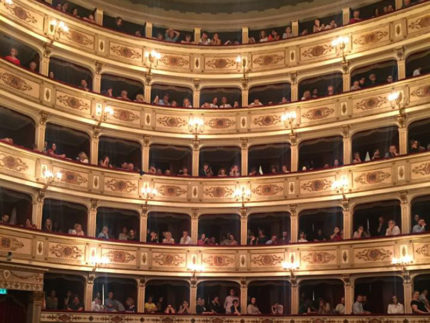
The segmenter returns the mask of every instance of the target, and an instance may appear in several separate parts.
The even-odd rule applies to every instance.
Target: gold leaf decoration
[[[88,180],[80,174],[72,171],[66,170],[65,172],[64,170],[62,171],[63,175],[60,181],[62,181],[69,184],[75,185],[79,185],[84,184],[88,182]]]
[[[132,122],[140,118],[139,117],[137,114],[136,114],[128,110],[120,109],[116,109],[118,108],[114,109],[113,118],[123,121],[128,122]]]
[[[187,123],[184,118],[177,117],[163,116],[165,117],[161,117],[157,118],[157,122],[166,127],[179,128],[183,127],[187,125]]]
[[[117,45],[112,45],[111,48],[112,52],[117,55],[128,59],[137,59],[141,58],[141,54],[137,51],[136,50],[125,46]]]
[[[425,175],[429,175],[430,173],[430,163],[428,162],[426,163],[424,163],[417,166],[412,169],[412,172],[416,174]]]
[[[384,249],[380,248],[371,248],[369,249],[365,249],[358,252],[357,251],[356,257],[361,260],[366,261],[383,261],[387,259],[391,259],[393,253],[389,250]]]
[[[383,182],[386,179],[391,177],[391,174],[386,172],[380,171],[374,171],[370,172],[364,173],[356,178],[355,177],[355,182],[362,184],[375,184]]]
[[[409,24],[409,28],[412,29],[417,29],[417,30],[425,28],[430,27],[430,15],[428,15],[423,17],[422,17],[415,21]]]
[[[281,117],[278,115],[267,115],[263,116],[260,116],[254,119],[254,124],[262,127],[273,126],[279,124],[281,121]]]
[[[23,160],[18,157],[14,157],[10,155],[0,154],[0,167],[6,168],[20,173],[28,169],[28,165],[22,161]]]
[[[235,60],[227,58],[213,58],[215,59],[210,59],[207,61],[206,62],[206,66],[211,68],[214,69],[228,69],[236,66],[236,64]]]
[[[374,32],[367,33],[355,39],[354,40],[354,44],[361,45],[366,45],[373,44],[378,42],[389,34],[388,33],[387,31],[372,31]]]
[[[74,246],[67,246],[59,244],[58,244],[51,246],[50,251],[52,254],[59,258],[64,258],[77,259],[82,257],[82,253],[80,249],[78,247]]]
[[[308,252],[303,256],[302,260],[310,264],[326,264],[334,260],[335,260],[336,256],[334,254],[327,252]]]
[[[412,90],[411,96],[422,97],[426,97],[430,96],[430,87],[428,84],[427,86],[423,86],[413,91]]]
[[[60,103],[73,109],[80,110],[88,110],[89,108],[89,104],[83,100],[72,96],[66,95],[59,95],[57,98],[57,99]]]
[[[181,255],[175,254],[163,254],[159,253],[153,255],[152,260],[155,263],[161,266],[177,266],[183,263],[185,258]]]
[[[158,188],[158,192],[162,195],[165,196],[174,197],[178,197],[186,193],[187,191],[179,186],[169,185],[162,185]]]
[[[230,265],[234,263],[236,259],[232,256],[214,255],[208,255],[204,257],[203,258],[203,263],[210,266],[217,267],[225,267]]]
[[[302,117],[310,120],[319,120],[327,118],[330,115],[334,113],[334,109],[333,108],[323,107],[321,108],[317,108],[309,110],[306,113],[302,114]]]
[[[229,187],[221,186],[213,186],[204,189],[204,194],[210,197],[215,198],[227,198],[232,197],[233,191],[233,189]]]
[[[137,258],[134,255],[128,252],[120,250],[111,250],[106,253],[103,253],[103,256],[105,256],[111,261],[109,262],[118,263],[128,263],[133,261]]]
[[[262,254],[264,255],[260,255],[252,256],[251,261],[251,263],[260,266],[274,266],[282,263],[283,259],[283,257],[277,255],[271,254]]]
[[[269,184],[262,184],[264,185],[259,185],[251,191],[254,193],[258,195],[265,196],[269,196],[278,194],[278,193],[283,191],[283,187],[279,185]]]
[[[32,90],[32,87],[24,80],[14,75],[7,72],[5,72],[1,74],[1,80],[7,85],[17,90],[22,91],[28,91]]]
[[[430,257],[430,245],[428,244],[424,245],[423,246],[416,249],[416,253],[425,257]]]
[[[305,191],[312,192],[316,192],[328,190],[331,186],[332,185],[332,181],[325,179],[316,179],[318,180],[314,180],[306,182],[305,182],[301,185],[301,189]]]
[[[253,64],[255,65],[266,66],[273,65],[277,64],[285,58],[281,55],[275,54],[273,55],[265,55],[259,56],[253,60]]]
[[[365,111],[371,110],[380,107],[388,102],[386,97],[383,97],[379,96],[377,97],[373,97],[361,100],[355,104],[355,109]]]
[[[161,57],[160,62],[161,64],[169,66],[177,67],[181,67],[188,66],[189,64],[189,59],[186,57],[182,56],[170,55],[165,55],[165,54]]]
[[[137,189],[137,188],[136,184],[135,184],[130,181],[120,180],[115,179],[111,179],[105,182],[105,183],[108,188],[113,191],[124,192],[129,193]]]
[[[210,128],[221,129],[229,128],[235,124],[235,121],[230,120],[232,119],[224,118],[213,118],[215,119],[210,119],[207,123],[207,124]]]
[[[324,56],[333,51],[333,47],[330,45],[326,44],[324,45],[318,45],[307,49],[302,52],[302,55],[305,57],[317,57]]]
[[[15,16],[21,20],[28,23],[34,24],[38,21],[37,20],[31,13],[20,6],[13,4],[11,5],[6,5],[6,8]]]
[[[92,45],[94,44],[93,40],[84,34],[74,30],[70,30],[67,34],[66,32],[65,35],[70,41],[80,44],[84,46]]]
[[[4,237],[0,237],[0,249],[5,249],[11,251],[15,251],[25,246],[24,245],[21,241],[20,241],[15,238]]]

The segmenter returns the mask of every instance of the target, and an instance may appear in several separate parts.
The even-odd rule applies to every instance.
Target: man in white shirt
[[[370,312],[364,310],[363,305],[363,299],[362,295],[357,295],[356,302],[353,303],[352,308],[352,314],[370,314]]]
[[[404,314],[404,308],[403,304],[399,303],[398,300],[397,296],[394,295],[392,298],[392,303],[391,303],[388,305],[387,314]]]
[[[388,221],[388,229],[387,227],[385,236],[396,236],[401,234],[400,228],[397,226],[395,221],[391,219],[391,220]]]
[[[231,308],[235,300],[239,301],[239,297],[235,295],[235,291],[234,289],[230,289],[229,294],[225,299],[224,305],[225,313],[227,314],[231,314]]]
[[[344,315],[345,313],[345,299],[346,298],[342,297],[340,303],[336,305],[335,310],[334,309],[335,314]]]
[[[180,239],[180,244],[183,245],[187,245],[191,244],[191,238],[188,233],[188,231],[184,230],[186,231],[183,231],[182,237]]]
[[[424,219],[419,219],[417,224],[413,226],[412,232],[415,233],[421,233],[426,231],[426,223]]]

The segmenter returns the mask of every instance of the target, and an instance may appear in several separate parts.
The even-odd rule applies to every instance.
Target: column
[[[352,231],[352,221],[351,214],[348,201],[345,201],[342,206],[343,208],[343,239],[351,239],[352,237],[351,233]]]
[[[406,78],[406,62],[404,58],[404,57],[399,58],[399,56],[397,60],[398,76],[398,80],[402,80]]]
[[[353,287],[350,280],[349,276],[347,276],[342,279],[344,283],[344,287],[345,307],[345,314],[347,315],[352,313],[352,305],[354,302],[354,292]]]
[[[142,146],[142,169],[144,172],[148,172],[149,171],[149,167],[150,157],[149,159],[150,153],[150,137],[146,136],[143,137]]]
[[[395,0],[395,10],[398,10],[402,8],[403,6],[403,0]]]
[[[351,78],[349,70],[344,64],[344,67],[348,70],[344,70],[342,75],[343,81],[343,92],[349,92],[350,90],[351,82]]]
[[[247,245],[247,230],[248,218],[246,208],[245,209],[241,209],[241,214],[240,218],[241,222],[240,231],[240,244],[243,245]]]
[[[98,25],[103,25],[103,10],[99,8],[96,8],[95,15],[95,20]]]
[[[291,172],[297,172],[298,170],[298,165],[299,159],[298,152],[298,144],[296,141],[295,143],[291,143],[290,150],[291,148]]]
[[[404,301],[405,313],[407,314],[411,314],[412,312],[410,304],[412,299],[413,288],[412,283],[409,276],[408,277],[408,273],[405,273],[403,276],[403,281],[404,297]]]
[[[352,148],[352,144],[350,135],[348,127],[345,127],[342,132],[343,132],[343,163],[344,165],[348,165],[351,164]]]
[[[37,193],[31,198],[33,198],[32,203],[32,223],[39,229],[43,228],[42,227],[42,223],[43,209],[44,198]]]
[[[240,283],[240,302],[241,312],[242,314],[246,314],[247,310],[248,287],[247,282],[245,278],[243,278]]]
[[[299,89],[297,80],[297,76],[296,74],[292,74],[291,77],[291,100],[292,102],[297,101],[299,101]]]
[[[401,123],[398,130],[399,134],[399,152],[402,156],[403,155],[408,153],[408,129],[404,123],[405,122],[401,122]]]
[[[44,296],[44,292],[42,291],[34,291],[32,294],[32,306],[31,310],[32,314],[32,323],[39,323],[40,321],[40,317],[43,304]]]
[[[247,27],[242,27],[242,44],[248,44],[249,42],[249,28]]]
[[[248,172],[248,139],[246,138],[241,138],[241,175],[243,176],[247,176]]]
[[[193,107],[198,108],[200,107],[200,80],[198,79],[194,79],[193,81],[194,85],[193,98]]]
[[[347,25],[349,24],[350,16],[350,8],[348,7],[346,8],[342,8],[342,19],[343,25]]]
[[[83,303],[85,312],[86,311],[91,311],[91,307],[93,292],[93,290],[95,275],[91,274],[87,277],[86,282],[84,294],[84,298]]]
[[[49,75],[49,68],[50,56],[49,58],[50,50],[47,48],[45,48],[42,55],[39,66],[39,72],[44,76],[48,77]]]
[[[249,91],[248,87],[242,89],[242,99],[241,106],[244,107],[248,106],[249,102]]]
[[[192,176],[199,176],[199,161],[200,145],[199,141],[194,141],[193,144],[192,163]]]
[[[87,235],[91,237],[96,237],[96,228],[97,210],[98,200],[92,199],[91,200],[91,205],[88,213],[87,226]]]
[[[295,278],[290,278],[291,286],[291,313],[292,315],[296,315],[298,314],[299,306],[299,291],[298,284]]]
[[[43,151],[45,146],[45,139],[46,125],[48,117],[47,113],[42,111],[39,115],[39,121],[36,125],[35,134],[35,144],[36,148],[40,151]]]
[[[140,242],[146,242],[147,236],[148,236],[147,227],[148,213],[148,209],[145,207],[143,205],[140,214]]]
[[[145,34],[146,38],[152,38],[153,36],[153,34],[152,30],[153,26],[152,23],[147,21],[145,25]]]
[[[101,93],[101,74],[99,72],[95,72],[93,78],[93,84],[92,86],[93,92],[100,93]],[[96,68],[97,70],[97,65]]]
[[[401,231],[403,234],[407,234],[411,232],[411,213],[410,202],[408,198],[407,192],[400,192],[401,210]]]
[[[293,36],[298,36],[299,34],[299,22],[297,21],[292,21],[291,25],[292,29],[292,32]]]
[[[137,279],[138,290],[136,303],[137,305],[137,312],[139,313],[143,313],[144,311],[145,296],[146,280],[143,278],[139,278],[141,279]]]
[[[291,205],[290,206],[290,210],[289,208],[291,226],[290,241],[293,242],[297,242],[298,238],[299,230],[298,220],[297,205],[293,205],[295,204]]]
[[[144,100],[145,102],[150,104],[152,103],[151,96],[152,86],[149,82],[145,82],[144,87]]]
[[[94,165],[98,165],[98,151],[100,130],[94,129],[93,133],[91,137],[90,148],[90,164]]]
[[[192,241],[193,244],[197,244],[198,238],[198,227],[199,213],[199,209],[197,208],[193,208],[192,210],[191,219],[191,223],[190,234]]]
[[[197,281],[195,278],[191,278],[190,287],[190,299],[189,305],[190,303],[190,308],[191,314],[195,314],[196,312],[196,307],[197,289]]]
[[[195,27],[194,30],[194,42],[197,43],[200,41],[201,35],[201,28],[199,27]]]

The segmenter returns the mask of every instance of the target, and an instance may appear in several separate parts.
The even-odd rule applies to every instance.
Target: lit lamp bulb
[[[413,263],[413,258],[410,256],[408,255],[397,258],[395,257],[392,258],[392,264],[395,265],[405,265]]]
[[[346,63],[345,50],[346,44],[349,43],[349,38],[345,36],[340,36],[336,38],[331,43],[333,47],[338,48],[338,49],[340,52],[341,53],[343,62]]]
[[[388,95],[388,100],[392,102],[395,101],[397,101],[398,100],[400,96],[400,92],[396,91],[398,92],[393,92]]]
[[[245,187],[240,187],[242,188],[236,188],[233,194],[233,197],[237,199],[239,199],[246,200],[250,198],[251,194],[251,190]]]
[[[203,127],[204,123],[203,119],[198,117],[191,117],[188,122],[188,124],[191,132],[192,131],[193,131],[195,135],[195,139],[197,142],[198,138],[198,133],[201,127]]]
[[[56,172],[55,174],[51,171],[46,169],[43,173],[42,175],[45,179],[50,180],[55,180],[53,179],[61,180],[62,176],[62,173],[60,172]]]
[[[11,0],[5,0],[5,4],[10,5],[14,4],[13,3],[13,1]]]
[[[297,116],[296,111],[288,111],[290,112],[285,112],[281,117],[281,119],[286,125],[288,122],[290,129],[292,137],[294,135],[294,131],[293,122],[296,118]]]
[[[291,262],[285,261],[283,262],[282,263],[282,268],[286,270],[296,270],[300,267],[299,266],[298,262]]]
[[[203,265],[199,264],[189,264],[188,268],[190,271],[197,272],[201,272],[205,270],[203,269],[205,269]]]
[[[157,195],[158,191],[154,188],[149,188],[151,187],[147,186],[143,188],[142,187],[141,193],[142,191],[142,195],[144,195],[146,197],[152,197],[156,195]]]
[[[332,190],[336,190],[336,191],[341,193],[344,200],[346,200],[345,192],[348,188],[349,187],[349,183],[346,177],[342,177],[342,178],[333,182],[331,186]]]

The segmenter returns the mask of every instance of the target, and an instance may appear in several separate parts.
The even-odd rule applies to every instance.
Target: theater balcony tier
[[[40,268],[81,272],[97,275],[103,275],[110,272],[125,275],[156,276],[203,280],[208,278],[227,277],[237,279],[244,277],[267,277],[278,278],[287,277],[293,280],[302,277],[324,275],[336,275],[336,276],[384,272],[394,274],[406,270],[411,271],[428,270],[430,266],[430,234],[424,234],[375,239],[353,240],[328,243],[305,243],[280,246],[205,247],[195,246],[174,246],[128,243],[114,242],[63,235],[49,234],[38,231],[0,225],[0,258],[8,259],[10,264],[35,266]],[[392,257],[412,256],[413,262],[405,267],[392,264]],[[283,269],[283,262],[299,263],[298,269],[293,272]],[[109,259],[109,263],[94,265],[93,257],[104,257]],[[193,272],[190,268],[190,264],[202,264],[204,271]]]
[[[100,313],[81,313],[59,312],[52,312],[46,311],[41,314],[41,323],[60,322],[69,322],[84,323],[89,321],[94,322],[120,322],[125,321],[130,323],[151,322],[162,322],[191,321],[197,323],[215,322],[220,323],[224,322],[239,323],[263,322],[265,323],[280,322],[314,323],[321,323],[325,322],[340,323],[348,322],[353,323],[362,323],[366,322],[373,323],[382,323],[388,320],[391,322],[401,322],[420,323],[425,322],[427,318],[414,315],[391,315],[387,316],[379,315],[362,315],[318,316],[311,315],[299,316],[254,316],[241,316],[231,317],[221,316],[181,315],[177,316],[167,315],[123,314],[110,313],[112,314]]]
[[[345,36],[350,39],[345,50],[346,60],[352,62],[367,59],[376,55],[380,57],[389,52],[403,60],[403,50],[413,44],[428,41],[430,27],[428,11],[430,3],[425,3],[393,13],[330,31],[284,41],[243,46],[221,46],[216,48],[165,43],[116,33],[93,24],[89,24],[62,14],[36,1],[16,0],[12,4],[0,3],[1,24],[8,33],[24,39],[38,48],[42,58],[42,72],[47,74],[48,62],[51,55],[67,58],[88,66],[95,72],[102,70],[117,70],[129,75],[141,73],[149,84],[152,79],[173,77],[188,79],[190,86],[203,80],[217,79],[220,85],[229,79],[238,86],[242,83],[242,65],[235,62],[238,55],[245,58],[246,82],[261,79],[268,75],[289,75],[294,84],[297,79],[297,73],[305,69],[313,70],[317,67],[329,67],[334,63],[338,64],[339,71],[342,71],[342,57],[337,47],[332,45],[332,40],[339,36]],[[69,32],[56,35],[50,24],[52,19],[65,22],[69,28]],[[161,56],[156,65],[150,64],[146,54],[153,50],[159,52]],[[403,69],[400,65],[399,74],[402,79]],[[348,70],[347,63],[344,69]]]
[[[240,139],[261,140],[263,136],[282,136],[291,142],[314,137],[322,137],[328,135],[349,135],[358,130],[368,129],[370,122],[376,123],[376,127],[390,123],[405,126],[410,122],[427,116],[426,105],[430,100],[429,82],[430,76],[426,75],[372,88],[337,95],[314,100],[295,102],[275,106],[231,109],[192,109],[170,108],[124,101],[77,89],[27,71],[5,61],[0,61],[0,97],[5,102],[4,106],[29,115],[41,126],[48,121],[57,122],[64,125],[77,124],[76,130],[81,130],[91,135],[109,133],[115,137],[135,138],[138,142],[144,138],[148,145],[154,140],[150,137],[166,138],[180,140],[188,145],[198,136],[199,141],[219,139],[237,139],[237,146],[241,146]],[[282,120],[283,114],[294,111],[297,116],[292,125],[295,135],[292,139],[290,125]],[[203,124],[196,134],[189,124],[190,118],[203,118]],[[98,111],[110,106],[114,112],[103,120]],[[392,92],[399,92],[401,100],[398,105],[388,99]],[[41,136],[37,145],[43,145],[44,140]]]

